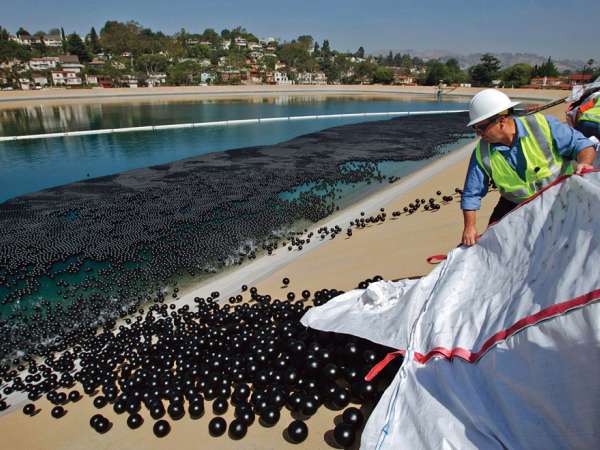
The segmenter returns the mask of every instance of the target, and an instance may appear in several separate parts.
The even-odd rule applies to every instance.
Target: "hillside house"
[[[134,75],[126,74],[128,75],[123,75],[119,81],[120,85],[124,87],[133,88],[138,88],[139,84],[137,79]]]
[[[29,62],[29,68],[34,71],[38,71],[56,69],[56,68],[60,61],[58,57],[43,57],[39,58],[32,58]]]
[[[568,83],[570,87],[587,84],[592,82],[592,74],[586,73],[580,73],[578,74],[573,74],[569,75]]]
[[[19,78],[19,86],[21,90],[30,90],[32,86],[31,82],[29,79],[25,78]]]
[[[327,85],[327,79],[325,73],[321,72],[304,72],[298,74],[296,80],[296,84],[320,85]]]
[[[62,40],[60,35],[44,35],[42,39],[46,47],[53,48],[58,48],[62,47]]]
[[[158,73],[154,74],[150,74],[146,80],[146,83],[148,87],[158,87],[162,85],[166,84],[167,75],[164,73]]]
[[[95,75],[86,74],[85,76],[85,80],[86,84],[92,86],[96,86],[99,84],[98,77],[99,76]]]
[[[42,89],[48,86],[48,80],[46,76],[39,74],[33,74],[32,77],[33,85],[35,89]]]
[[[239,47],[247,47],[247,40],[241,37],[237,37],[235,38],[234,39],[234,44]]]
[[[82,80],[78,73],[59,70],[61,71],[52,71],[51,74],[52,78],[52,82],[54,86],[82,86]]]

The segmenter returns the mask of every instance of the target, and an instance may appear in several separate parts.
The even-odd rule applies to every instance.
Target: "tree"
[[[590,58],[586,63],[583,68],[582,73],[593,73],[594,71],[594,66],[595,60],[592,58]]]
[[[80,36],[76,33],[72,33],[67,37],[66,44],[67,52],[73,55],[77,55],[81,62],[89,62],[91,58],[85,45]]]
[[[30,33],[22,27],[19,27],[18,31],[16,32],[16,36],[20,38],[23,36],[27,36],[31,34]]]
[[[393,64],[394,57],[393,56],[393,52],[390,50],[383,63],[388,66],[392,66]]]
[[[300,71],[313,71],[317,64],[313,57],[309,54],[305,43],[301,43],[297,41],[286,43],[284,43],[278,51],[278,55],[282,62],[288,66],[297,68]]]
[[[469,70],[469,74],[474,84],[478,86],[488,86],[492,84],[492,81],[498,78],[501,65],[500,60],[491,54],[487,53],[481,56],[481,63],[473,66]]]
[[[0,40],[0,63],[5,63],[13,60],[26,61],[31,58],[31,51],[25,47],[20,45],[16,42],[7,40]]]
[[[315,57],[320,56],[321,52],[319,44],[315,41],[313,49],[313,54]]]
[[[550,56],[545,62],[539,66],[537,65],[534,66],[532,72],[532,77],[555,77],[559,76],[559,72]]]
[[[63,52],[66,52],[67,50],[67,46],[65,34],[64,30],[61,26],[60,31],[60,33],[62,45]]]
[[[0,41],[5,41],[9,40],[10,35],[7,29],[6,29],[1,26],[0,27]]]
[[[373,82],[377,83],[390,84],[394,81],[394,73],[392,69],[387,67],[377,67],[374,73],[373,78]]]
[[[447,66],[438,60],[431,60],[427,66],[427,70],[425,76],[424,83],[427,85],[436,85],[443,81],[448,81],[448,70]]]
[[[307,52],[313,48],[314,39],[309,35],[300,35],[297,40],[299,44],[303,46]]]
[[[357,64],[355,68],[355,76],[358,82],[370,82],[373,80],[377,67],[374,63],[368,61],[364,61]]]
[[[169,62],[168,58],[163,55],[157,54],[145,54],[136,58],[134,66],[137,71],[143,72],[146,74],[151,74],[165,72],[169,66]]]
[[[214,29],[208,28],[206,29],[205,29],[201,36],[200,35],[201,40],[210,42],[214,45],[218,45],[221,39],[221,38],[217,32]]]
[[[364,47],[360,46],[356,53],[353,55],[358,58],[364,59],[365,55],[365,52]]]
[[[181,85],[188,85],[198,81],[197,77],[201,71],[201,67],[198,64],[191,61],[181,62],[170,67],[167,72],[167,79],[170,84]]]
[[[324,40],[321,49],[321,55],[324,57],[329,57],[331,54],[330,44],[328,40]]]
[[[101,52],[101,48],[99,40],[99,38],[95,29],[95,27],[92,27],[87,37],[88,45],[89,49],[93,54],[97,54]]]
[[[519,87],[527,85],[530,83],[532,77],[533,67],[528,64],[515,64],[503,70],[501,74],[501,78],[504,82],[504,86],[509,87]]]
[[[449,83],[462,83],[466,81],[467,77],[466,73],[463,70],[462,71],[458,62],[455,58],[451,58],[446,61],[446,78],[443,79]]]

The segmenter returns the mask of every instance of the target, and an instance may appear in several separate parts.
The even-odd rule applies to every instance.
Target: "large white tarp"
[[[353,334],[406,352],[404,363],[377,405],[364,430],[361,443],[362,448],[444,449],[493,448],[525,449],[572,448],[597,448],[600,436],[600,306],[596,301],[600,296],[600,172],[565,178],[514,211],[484,233],[476,246],[453,249],[445,261],[420,280],[375,283],[365,290],[354,290],[306,313],[302,324],[318,329]]]

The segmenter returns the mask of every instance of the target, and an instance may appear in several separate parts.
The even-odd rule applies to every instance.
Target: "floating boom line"
[[[228,126],[251,124],[304,120],[321,120],[341,118],[374,117],[396,116],[394,117],[421,115],[463,113],[468,112],[467,110],[443,110],[441,111],[415,111],[393,112],[372,112],[339,114],[294,116],[230,120],[218,121],[145,126],[76,131],[58,132],[41,134],[8,136],[0,136],[0,142],[13,141],[43,139],[48,139],[62,137],[71,137],[93,135],[166,130],[192,128]]]

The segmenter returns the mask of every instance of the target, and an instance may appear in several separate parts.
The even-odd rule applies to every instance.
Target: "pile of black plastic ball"
[[[196,298],[194,306],[177,307],[175,303],[167,304],[159,297],[147,311],[140,310],[132,317],[129,325],[108,324],[98,333],[91,333],[71,348],[66,346],[46,354],[42,364],[30,359],[22,362],[23,373],[19,375],[16,370],[3,371],[4,395],[18,390],[27,392],[32,402],[44,395],[56,407],[49,413],[58,420],[66,414],[70,404],[80,400],[80,389],[92,399],[99,413],[90,418],[90,427],[98,433],[109,432],[112,425],[102,411],[110,407],[133,429],[145,426],[159,438],[167,435],[178,420],[186,415],[200,421],[208,408],[217,416],[205,424],[211,436],[227,434],[232,439],[242,439],[250,426],[272,427],[280,420],[283,407],[290,410],[294,419],[286,429],[285,438],[290,442],[301,443],[310,432],[305,420],[322,408],[343,411],[343,421],[332,427],[335,442],[344,448],[352,445],[359,436],[365,421],[364,412],[370,410],[397,371],[401,360],[391,363],[373,382],[365,382],[364,376],[390,349],[347,335],[316,331],[302,326],[298,320],[314,304],[322,304],[343,292],[332,289],[323,289],[312,293],[305,289],[296,301],[294,292],[288,292],[285,300],[273,299],[251,287],[249,302],[221,306],[217,303],[218,291],[207,298]],[[23,408],[24,414],[33,415],[41,412],[33,402]],[[221,415],[231,408],[235,410],[235,419],[228,424]],[[365,286],[382,278],[377,276],[360,283]],[[348,406],[351,402],[365,406],[361,410]]]

